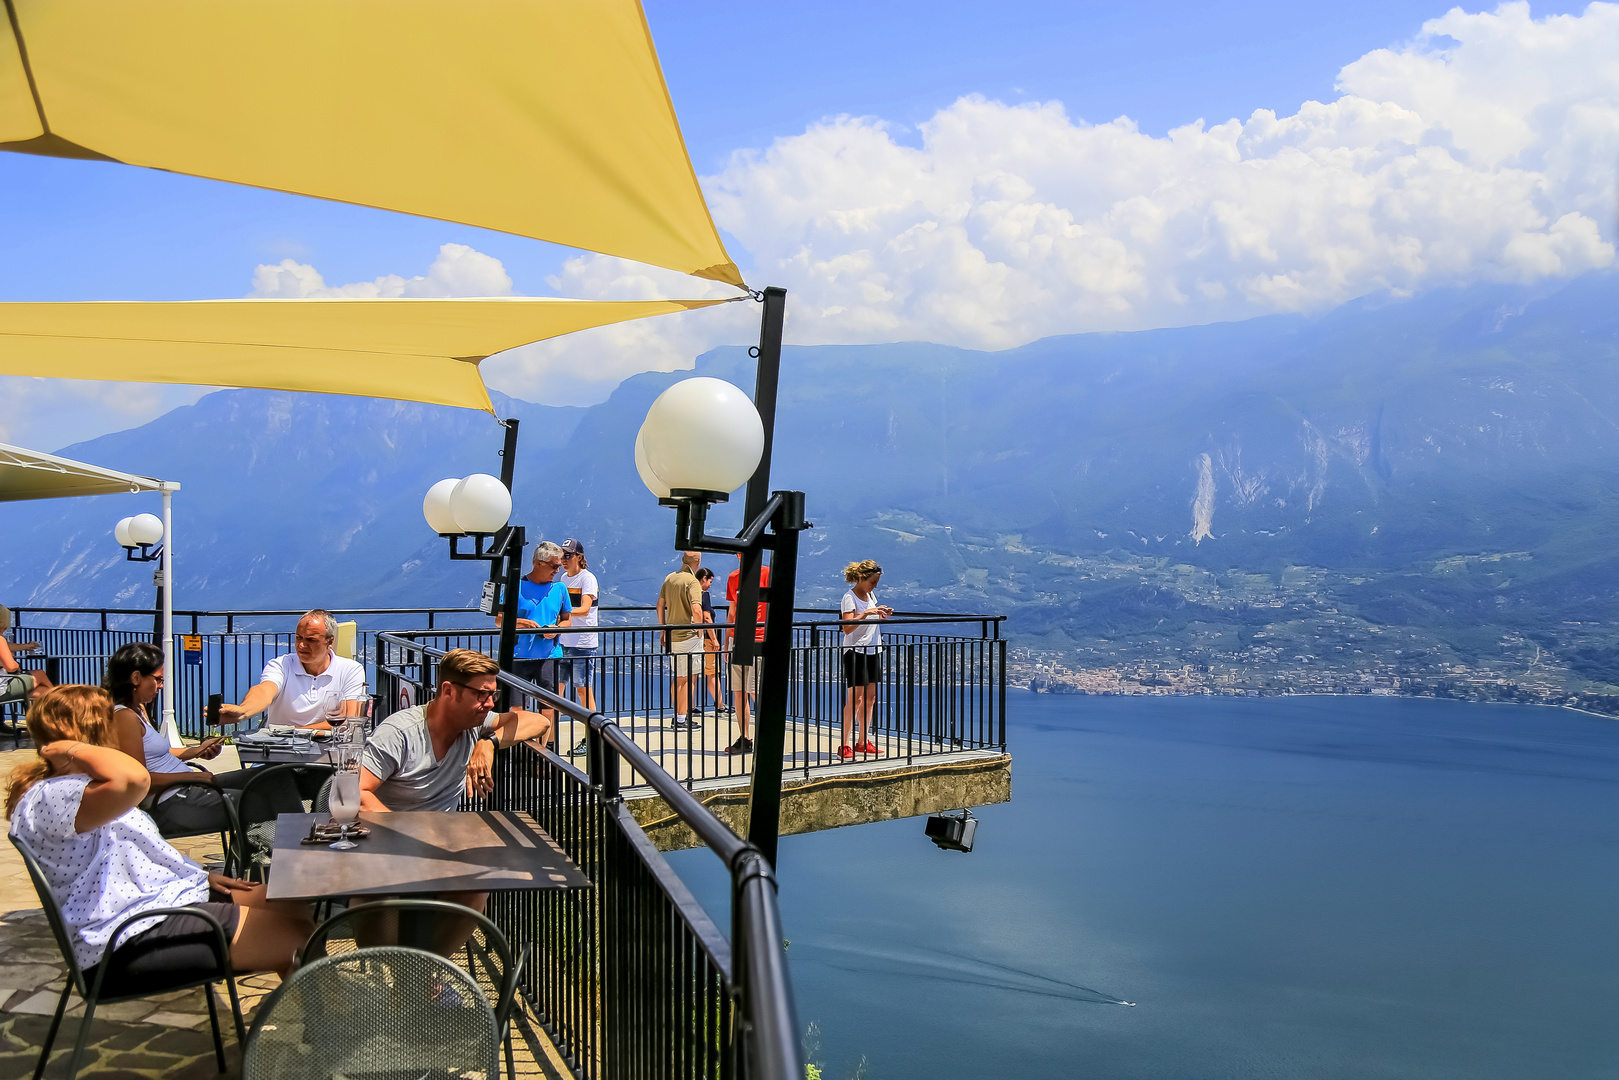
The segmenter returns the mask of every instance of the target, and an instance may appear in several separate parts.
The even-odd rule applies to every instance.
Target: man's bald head
[[[684,569],[694,572],[700,566],[702,558],[701,552],[695,551],[688,551],[683,553],[682,558],[682,565]]]

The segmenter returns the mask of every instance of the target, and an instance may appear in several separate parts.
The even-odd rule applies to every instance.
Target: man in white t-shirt
[[[563,553],[563,573],[560,579],[569,596],[572,609],[570,626],[595,628],[598,624],[596,607],[599,593],[597,578],[588,569],[582,544],[575,538],[567,538],[560,546]],[[600,649],[600,634],[592,632],[561,635],[562,660],[559,666],[559,684],[564,695],[570,685],[577,700],[586,708],[594,712],[596,708],[593,687],[593,666]]]
[[[259,681],[239,704],[221,704],[221,723],[235,723],[264,710],[268,724],[327,729],[333,716],[358,714],[358,707],[344,704],[366,699],[366,670],[354,660],[337,656],[332,647],[336,637],[336,621],[329,612],[317,608],[304,615],[297,624],[294,653],[279,656],[267,663]]]

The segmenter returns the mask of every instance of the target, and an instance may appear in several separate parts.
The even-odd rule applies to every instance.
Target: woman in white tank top
[[[114,700],[113,731],[118,748],[144,764],[150,776],[150,794],[142,805],[165,837],[201,835],[227,830],[229,819],[222,802],[235,796],[250,774],[248,770],[216,774],[190,767],[186,762],[218,756],[221,740],[213,737],[191,746],[171,749],[165,736],[148,715],[148,709],[164,683],[163,654],[158,647],[147,642],[133,642],[120,647],[109,660],[103,687]],[[289,780],[277,803],[289,812],[301,811],[302,806]],[[211,782],[219,791],[192,785],[176,786],[178,780]]]

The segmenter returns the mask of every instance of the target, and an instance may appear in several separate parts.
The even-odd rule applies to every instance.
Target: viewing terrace
[[[781,1076],[802,1035],[794,1019],[771,868],[744,836],[754,755],[724,753],[735,734],[734,720],[698,698],[693,729],[673,730],[672,669],[647,609],[603,607],[596,714],[505,673],[499,679],[518,702],[559,711],[555,749],[522,744],[497,756],[494,792],[462,803],[465,810],[518,811],[531,816],[591,881],[589,891],[494,892],[488,911],[510,941],[533,948],[520,985],[526,1008],[514,1029],[527,1047],[517,1055],[543,1072],[582,1078],[644,1076]],[[1011,796],[1004,691],[1006,645],[999,616],[897,613],[883,625],[883,681],[870,731],[879,752],[842,760],[842,671],[837,612],[799,611],[793,622],[780,832],[797,833],[1005,801]],[[174,612],[175,712],[182,737],[205,735],[208,697],[240,702],[270,659],[292,651],[298,611]],[[495,632],[476,610],[419,608],[340,612],[357,626],[338,643],[365,665],[375,718],[429,699],[438,658],[457,646],[495,652]],[[40,645],[24,659],[66,683],[99,683],[105,659],[123,643],[153,639],[153,610],[17,609],[12,638]],[[733,882],[730,932],[722,933],[659,852],[707,845],[728,867]],[[196,1002],[164,1002],[145,1023],[198,1021]],[[7,1001],[36,1011],[47,983]],[[6,918],[0,938],[11,925],[39,936],[25,913]],[[136,1036],[114,1025],[105,1037],[128,1040]],[[0,721],[15,725],[21,714],[10,705]],[[210,765],[235,768],[230,753]]]

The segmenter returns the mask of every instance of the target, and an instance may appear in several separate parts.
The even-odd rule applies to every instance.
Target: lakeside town
[[[1038,693],[1112,696],[1143,695],[1205,695],[1248,696],[1346,694],[1424,697],[1483,702],[1511,702],[1573,707],[1609,716],[1619,716],[1619,695],[1610,687],[1582,679],[1542,649],[1537,660],[1527,667],[1516,655],[1489,664],[1437,666],[1374,655],[1358,666],[1337,665],[1300,652],[1284,657],[1277,647],[1261,648],[1219,657],[1221,664],[1165,662],[1112,649],[1105,662],[1094,648],[1065,654],[1018,648],[1008,651],[1008,682]],[[1536,653],[1533,643],[1526,643],[1528,653]]]

